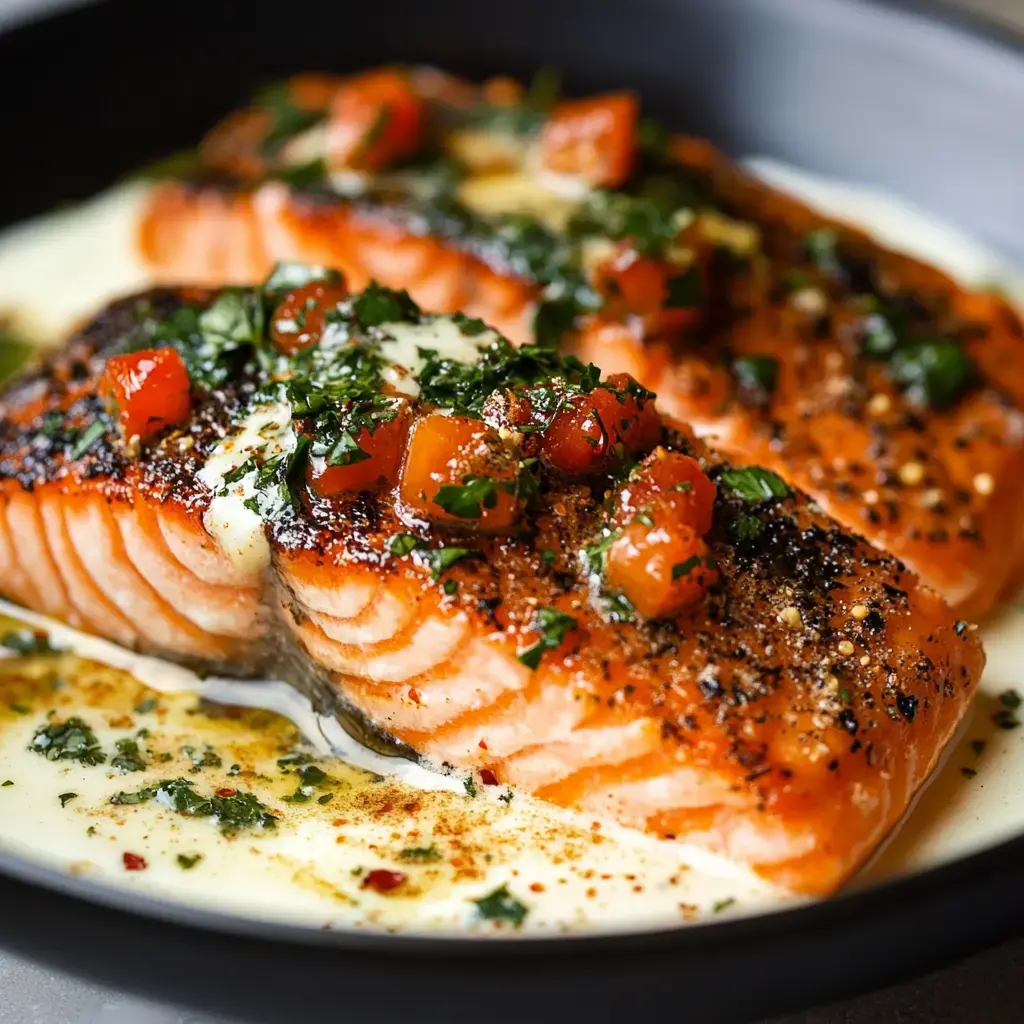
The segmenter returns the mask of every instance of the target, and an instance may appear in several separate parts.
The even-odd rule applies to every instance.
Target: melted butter
[[[422,353],[426,350],[434,352],[441,358],[472,365],[480,359],[482,350],[494,344],[498,338],[497,332],[489,329],[473,335],[465,334],[453,318],[440,317],[417,324],[400,322],[382,324],[380,330],[385,336],[380,345],[381,354],[389,365],[384,370],[384,380],[397,390],[414,398],[420,390],[416,379],[422,371],[426,361]]]
[[[291,408],[285,403],[270,403],[255,408],[240,422],[236,429],[218,444],[197,475],[197,480],[215,494],[204,516],[204,525],[224,553],[241,569],[256,573],[270,565],[270,551],[261,515],[246,504],[255,502],[258,506],[264,498],[257,486],[258,471],[254,460],[252,469],[239,479],[226,484],[224,478],[257,456],[261,462],[295,448],[296,438],[291,425]]]
[[[670,925],[770,906],[781,897],[743,873],[682,847],[599,823],[490,786],[469,798],[461,780],[366,752],[364,760],[387,770],[374,771],[329,754],[331,739],[314,726],[306,703],[293,692],[292,707],[306,705],[304,729],[272,711],[211,704],[209,696],[264,697],[259,685],[215,680],[210,687],[182,669],[168,666],[162,678],[155,662],[55,625],[51,634],[54,644],[73,644],[78,654],[0,661],[0,847],[84,876],[147,894],[240,915],[327,927],[510,932],[510,922],[484,918],[476,902],[503,886],[527,910],[521,933]],[[233,791],[253,794],[277,819],[276,826],[223,835],[215,819],[187,817],[155,798],[136,804],[111,804],[111,797],[186,778],[200,796]],[[77,715],[92,728],[108,760],[102,766],[49,760],[30,749],[36,729]],[[110,763],[118,740],[135,739],[148,764],[144,771],[122,771]],[[278,760],[302,752],[325,777],[305,786],[298,766]],[[395,888],[385,894],[374,889],[374,870],[402,875]],[[19,612],[19,618],[37,624],[45,620]]]

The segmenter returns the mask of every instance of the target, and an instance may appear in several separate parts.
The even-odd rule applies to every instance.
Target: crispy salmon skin
[[[287,264],[259,289],[166,289],[118,302],[0,397],[0,592],[14,600],[124,644],[221,671],[279,673],[350,722],[467,777],[467,786],[506,785],[662,836],[702,845],[800,893],[830,893],[854,871],[901,816],[934,767],[967,707],[984,662],[977,636],[902,564],[847,532],[768,469],[731,466],[688,433],[663,427],[650,393],[626,375],[602,379],[595,368],[535,346],[516,348],[476,319],[423,315],[407,295],[375,287],[353,296],[333,272]]]
[[[628,92],[559,100],[545,78],[527,90],[504,78],[474,86],[433,70],[390,68],[343,77],[301,75],[266,92],[213,129],[203,142],[188,175],[157,181],[139,225],[139,249],[156,279],[210,283],[257,280],[278,259],[303,259],[340,267],[357,288],[372,280],[407,290],[425,309],[481,316],[516,343],[558,338],[581,358],[633,376],[660,395],[662,410],[736,460],[767,466],[810,494],[840,523],[903,560],[965,616],[980,616],[1018,584],[1024,567],[1024,535],[1015,512],[1024,478],[1024,331],[1018,316],[999,295],[966,291],[934,269],[886,250],[855,230],[824,218],[752,178],[702,140],[671,135],[639,117],[636,99]],[[369,110],[389,119],[390,132],[375,138]]]

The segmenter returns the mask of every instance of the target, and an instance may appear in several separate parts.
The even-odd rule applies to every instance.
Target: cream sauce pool
[[[52,632],[54,642],[78,653],[41,662],[0,660],[0,849],[148,895],[240,915],[326,927],[475,931],[485,935],[666,926],[764,910],[791,899],[707,854],[562,812],[529,798],[486,788],[471,798],[461,780],[367,751],[282,683],[200,680],[183,669],[138,656],[9,607],[4,611]],[[1009,608],[984,629],[989,662],[972,718],[900,831],[854,884],[873,882],[947,861],[1023,832],[1024,730],[1000,730],[992,724],[1001,693],[1020,685],[1024,651],[1024,609]],[[134,248],[134,228],[143,188],[128,184],[84,205],[0,233],[0,313],[43,343],[54,343],[98,305],[149,283]],[[967,283],[998,286],[1024,300],[1024,278],[965,235],[894,197],[809,176],[770,160],[750,161],[757,173],[819,207],[873,232],[882,243],[930,261]],[[215,816],[185,816],[170,806],[162,782],[182,779],[200,800],[228,792],[251,794],[275,816],[275,824],[225,835]],[[106,759],[101,766],[47,758],[29,747],[50,713],[57,724],[77,715],[91,728]],[[264,555],[233,508],[224,508],[239,561],[256,565]],[[118,740],[134,742],[146,767],[135,772],[114,766]],[[307,755],[326,780],[304,786],[299,764],[277,763],[290,754]],[[209,472],[222,477],[239,461],[240,445],[229,444]],[[141,794],[149,788],[155,795],[132,803],[110,803],[116,793]],[[262,711],[232,711],[238,704],[262,707]]]

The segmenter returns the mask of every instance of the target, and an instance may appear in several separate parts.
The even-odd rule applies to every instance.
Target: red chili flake
[[[361,883],[362,888],[370,888],[379,893],[384,894],[391,892],[403,883],[407,877],[404,873],[381,869],[375,869],[366,874]]]
[[[223,788],[216,790],[216,795],[223,798],[228,798],[236,795],[237,790],[230,788]]]
[[[485,740],[481,739],[478,744],[479,748],[485,750],[489,749],[487,744]]]
[[[122,858],[125,869],[129,871],[138,871],[147,869],[148,865],[144,857],[128,852],[124,852]]]
[[[495,786],[499,784],[498,780],[494,772],[489,769],[485,768],[480,770],[480,779],[483,784],[489,786]]]
[[[421,702],[420,696],[418,692],[415,688],[410,688],[408,691],[408,696],[411,701],[419,705]]]

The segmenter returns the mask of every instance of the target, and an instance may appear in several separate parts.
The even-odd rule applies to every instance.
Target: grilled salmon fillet
[[[974,632],[903,565],[830,520],[818,504],[763,467],[733,467],[688,432],[663,425],[650,393],[625,374],[602,379],[596,368],[536,346],[515,347],[476,319],[422,314],[406,294],[375,287],[350,295],[336,274],[286,264],[258,289],[163,289],[116,303],[0,397],[0,593],[22,604],[123,644],[222,672],[281,674],[375,743],[466,775],[467,787],[508,786],[661,836],[701,845],[799,893],[830,893],[857,868],[898,820],[934,768],[967,706],[985,661]]]
[[[940,272],[879,245],[753,179],[702,140],[670,136],[651,122],[637,120],[637,101],[628,93],[559,102],[542,81],[528,92],[504,78],[476,87],[433,70],[384,70],[343,78],[299,75],[217,126],[201,145],[187,175],[155,183],[139,227],[139,248],[157,281],[242,282],[258,279],[279,259],[302,259],[341,268],[355,288],[374,280],[407,291],[423,308],[482,317],[516,343],[559,338],[566,349],[611,371],[627,371],[660,395],[662,410],[733,458],[770,467],[814,497],[831,516],[905,562],[965,616],[981,615],[1019,583],[1024,566],[1024,535],[1015,512],[1024,478],[1024,330],[1016,313],[998,295],[965,291]]]

